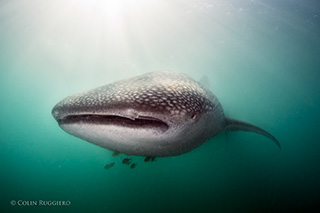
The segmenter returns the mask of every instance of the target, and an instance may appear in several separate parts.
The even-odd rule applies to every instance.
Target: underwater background
[[[315,212],[320,206],[320,107],[320,2],[316,0],[138,0],[58,0],[52,1],[30,0],[1,0],[0,6],[0,212],[216,212]],[[158,158],[153,162],[144,162],[143,157],[131,157],[138,165],[133,169],[121,163],[126,155],[112,156],[112,152],[67,134],[57,124],[50,112],[56,103],[67,96],[121,79],[157,70],[168,70],[184,73],[197,80],[208,76],[210,88],[220,100],[226,115],[264,128],[278,139],[282,146],[281,150],[270,140],[260,135],[244,132],[223,132],[189,153],[174,157]],[[116,162],[113,168],[103,169],[106,163]]]

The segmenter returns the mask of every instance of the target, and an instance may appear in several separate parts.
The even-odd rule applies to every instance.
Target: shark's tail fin
[[[266,131],[258,127],[248,123],[226,117],[225,119],[226,125],[225,130],[230,131],[248,131],[257,133],[265,136],[272,140],[281,150],[281,146],[279,142],[276,138]]]

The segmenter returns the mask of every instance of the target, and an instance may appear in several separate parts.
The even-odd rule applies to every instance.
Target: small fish
[[[146,162],[150,161],[150,158],[152,157],[146,157],[144,160],[144,162]]]
[[[104,167],[104,169],[108,169],[114,166],[115,164],[115,162],[111,162],[113,163],[106,164]]]
[[[131,161],[132,160],[128,158],[124,158],[126,159],[123,159],[122,164],[130,165]]]
[[[112,157],[115,157],[119,155],[121,153],[116,151],[112,154]]]
[[[151,161],[155,161],[155,157],[151,157]]]
[[[132,163],[134,164],[131,164],[130,168],[132,169],[136,167],[136,163]]]

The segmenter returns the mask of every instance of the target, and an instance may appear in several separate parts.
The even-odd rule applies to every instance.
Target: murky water
[[[129,0],[106,1],[62,0],[52,1],[26,0],[0,1],[0,163],[0,212],[210,212],[249,212],[292,211],[307,212],[316,209],[319,201],[320,179],[319,155],[320,83],[320,2],[315,0],[300,1],[224,0],[179,0],[165,1]],[[137,163],[135,169],[122,163],[125,155],[112,156],[111,152],[67,134],[59,128],[51,113],[52,106],[66,96],[128,77],[156,70],[168,70],[185,73],[198,80],[204,75],[208,77],[211,89],[219,98],[227,116],[253,123],[271,132],[282,144],[281,152],[268,138],[245,132],[222,133],[198,148],[181,156],[162,158],[147,162],[141,157],[130,157]],[[116,162],[110,169],[104,169],[105,164]]]

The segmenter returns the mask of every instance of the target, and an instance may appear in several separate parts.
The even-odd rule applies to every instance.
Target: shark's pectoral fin
[[[230,131],[248,131],[257,133],[265,136],[272,140],[281,150],[281,146],[278,140],[272,135],[266,131],[254,125],[244,122],[226,117],[225,119],[226,125],[225,130]]]

